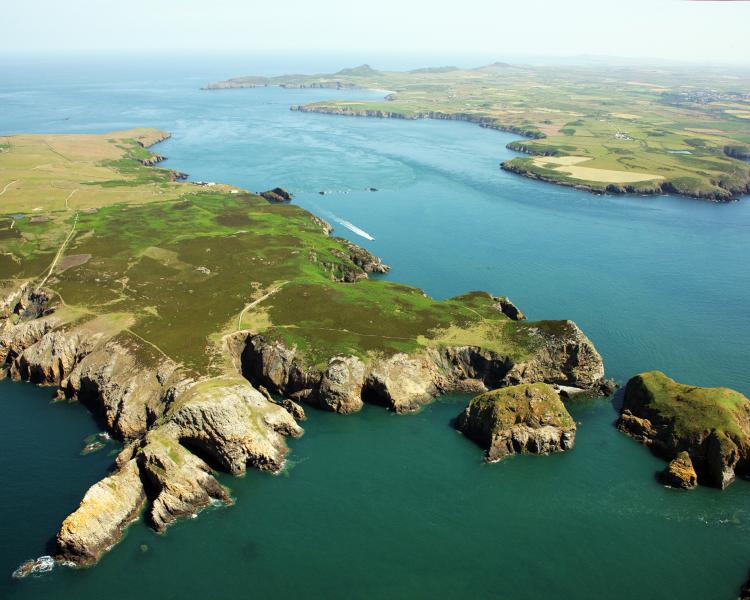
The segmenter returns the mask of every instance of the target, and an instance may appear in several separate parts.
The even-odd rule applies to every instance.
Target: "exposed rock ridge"
[[[145,166],[153,166],[168,159],[164,156],[159,154],[153,154],[147,158],[141,160],[140,162]]]

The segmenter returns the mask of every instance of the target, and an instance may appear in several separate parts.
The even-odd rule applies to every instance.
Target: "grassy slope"
[[[750,76],[714,70],[691,74],[679,70],[610,68],[606,69],[575,68],[519,67],[495,65],[477,69],[431,69],[408,72],[381,72],[363,68],[334,75],[286,76],[264,80],[267,85],[299,86],[336,84],[394,91],[388,100],[370,102],[332,101],[307,105],[304,109],[357,115],[365,111],[384,111],[413,118],[436,112],[481,121],[487,125],[543,138],[519,142],[514,148],[534,154],[589,157],[585,167],[615,172],[588,179],[574,170],[545,168],[545,163],[531,159],[515,159],[508,164],[515,171],[570,185],[581,185],[596,190],[654,192],[665,182],[669,189],[688,195],[725,199],[750,186],[750,167],[724,153],[726,146],[750,152]],[[643,179],[622,178],[617,172],[643,173]],[[232,85],[242,86],[244,78],[238,78]]]
[[[544,383],[517,385],[490,391],[473,398],[470,403],[470,407],[475,407],[481,414],[492,415],[492,434],[504,431],[520,423],[532,424],[539,423],[566,428],[575,427],[574,422],[554,388]]]
[[[169,172],[141,167],[144,150],[123,136],[20,136],[24,141],[23,161],[13,151],[0,154],[0,168],[9,163],[22,180],[35,182],[14,192],[8,212],[38,204],[40,209],[24,216],[0,216],[0,287],[22,281],[42,282],[66,238],[63,254],[45,285],[55,291],[67,318],[115,327],[123,341],[143,347],[143,361],[152,361],[162,352],[202,374],[220,374],[225,367],[218,344],[223,334],[247,328],[297,346],[310,364],[320,364],[337,351],[359,355],[405,351],[451,343],[476,344],[522,358],[535,344],[535,327],[559,329],[567,325],[557,322],[528,323],[512,321],[495,309],[490,295],[477,292],[447,301],[435,301],[413,287],[369,279],[352,284],[334,282],[330,272],[358,268],[346,259],[346,246],[327,235],[310,214],[296,206],[273,204],[251,194],[169,181]],[[56,199],[43,203],[59,180],[69,189],[84,189],[95,173],[100,181],[124,182],[96,187],[97,194],[90,197],[77,193],[67,209]],[[44,181],[31,157],[38,157],[55,176]],[[66,152],[49,153],[49,146]]]
[[[721,433],[730,433],[742,438],[750,437],[750,401],[739,392],[726,388],[704,388],[677,383],[660,371],[653,371],[640,374],[631,383],[643,391],[648,411],[659,414],[662,421],[671,422],[678,437],[690,439],[699,437],[700,433],[715,430]]]

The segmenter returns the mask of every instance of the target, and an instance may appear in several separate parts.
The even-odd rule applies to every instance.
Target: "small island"
[[[455,427],[486,450],[486,461],[497,462],[513,454],[548,454],[572,449],[575,441],[576,425],[554,388],[544,383],[516,385],[487,392],[472,399],[466,409],[456,418]]]
[[[750,456],[750,400],[739,392],[726,388],[705,388],[677,383],[659,370],[638,374],[627,382],[621,413],[616,425],[619,430],[652,449],[656,454],[670,461],[661,477],[664,484],[689,490],[699,484],[723,489],[732,483],[737,476],[746,475]]]

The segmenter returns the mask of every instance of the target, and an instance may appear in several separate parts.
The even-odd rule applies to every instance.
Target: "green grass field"
[[[221,375],[228,369],[221,342],[223,335],[247,329],[297,348],[299,358],[310,365],[322,366],[335,354],[385,355],[447,345],[476,345],[521,359],[539,344],[535,328],[561,328],[565,322],[528,323],[512,321],[493,306],[497,303],[488,293],[476,292],[446,301],[435,301],[416,288],[375,279],[362,279],[356,283],[339,282],[341,272],[362,270],[351,261],[345,241],[327,235],[318,219],[295,205],[270,203],[259,196],[241,191],[169,181],[169,172],[140,165],[149,153],[128,138],[105,136],[22,136],[11,142],[24,149],[0,154],[0,168],[8,164],[17,178],[30,183],[14,191],[5,215],[0,215],[0,288],[10,288],[29,281],[53,291],[60,315],[68,321],[100,328],[144,349],[144,362],[161,352],[201,375]],[[81,190],[66,205],[52,195],[60,184],[67,190]],[[36,166],[41,156],[55,174],[45,181]],[[59,153],[76,160],[53,159]]]

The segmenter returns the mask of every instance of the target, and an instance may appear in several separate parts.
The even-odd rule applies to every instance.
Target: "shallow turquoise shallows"
[[[303,438],[293,441],[288,470],[277,476],[253,472],[242,478],[221,477],[237,501],[233,508],[210,509],[157,535],[139,521],[95,569],[57,569],[45,576],[14,582],[9,575],[22,560],[45,554],[46,543],[89,486],[106,472],[115,444],[87,456],[79,453],[97,427],[82,406],[50,403],[51,390],[4,381],[0,386],[0,597],[13,599],[250,598],[305,596],[313,598],[434,598],[733,599],[750,566],[750,484],[741,480],[723,492],[705,488],[687,493],[662,488],[653,477],[664,463],[611,427],[616,415],[612,398],[569,403],[580,430],[574,451],[550,457],[516,457],[494,465],[484,465],[480,449],[451,429],[451,421],[468,398],[448,395],[414,416],[395,416],[375,406],[347,417],[310,410]],[[207,81],[248,72],[290,71],[285,65],[150,64],[142,67],[123,63],[117,68],[78,67],[65,70],[41,64],[5,66],[0,81],[0,131],[100,132],[137,126],[156,126],[174,134],[156,150],[171,157],[166,166],[188,172],[194,180],[222,181],[258,191],[281,184],[296,194],[295,202],[329,220],[340,234],[370,249],[394,267],[388,278],[418,286],[440,298],[479,288],[509,296],[532,318],[573,318],[598,346],[610,375],[622,382],[637,371],[658,368],[689,384],[730,386],[750,394],[750,322],[746,305],[750,286],[750,200],[721,206],[683,198],[601,197],[527,180],[498,170],[512,136],[462,123],[357,119],[291,112],[288,105],[335,97],[379,97],[383,93],[269,89],[202,92],[198,88]]]

